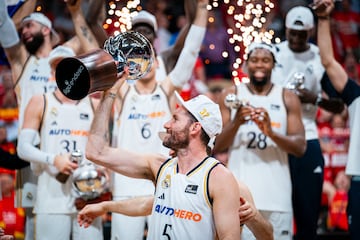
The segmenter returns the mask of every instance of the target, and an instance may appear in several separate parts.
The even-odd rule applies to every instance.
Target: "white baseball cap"
[[[49,63],[52,67],[52,65],[57,63],[62,59],[67,57],[71,57],[75,56],[75,52],[69,47],[63,46],[61,45],[56,47],[50,52],[49,57]]]
[[[52,46],[54,46],[58,44],[60,40],[60,38],[57,32],[52,28],[52,24],[48,17],[47,17],[42,13],[38,12],[34,12],[27,16],[22,19],[22,24],[28,21],[35,21],[51,29],[51,34],[52,32],[51,38]]]
[[[297,6],[291,9],[290,9],[288,13],[287,14],[285,24],[287,28],[297,30],[304,31],[312,29],[314,26],[314,18],[313,14],[309,8],[302,6]]]
[[[156,33],[158,29],[156,18],[154,15],[145,10],[140,10],[137,15],[132,18],[132,26],[134,26],[138,24],[146,24],[150,26],[154,31]]]
[[[214,102],[205,95],[199,95],[185,102],[180,95],[175,90],[175,95],[177,99],[178,103],[188,110],[197,120],[202,126],[204,130],[210,138],[209,143],[213,144],[216,136],[221,133],[222,129],[222,118],[220,110],[219,105]]]

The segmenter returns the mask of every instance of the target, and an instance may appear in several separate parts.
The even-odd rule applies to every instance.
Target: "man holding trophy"
[[[122,123],[117,127],[118,145],[130,149],[137,150],[138,146],[142,146],[142,152],[160,152],[167,156],[169,150],[162,146],[158,133],[163,130],[163,125],[165,121],[171,118],[169,98],[176,89],[180,90],[183,84],[189,79],[205,33],[207,18],[207,7],[208,1],[202,0],[197,3],[197,14],[188,36],[196,36],[196,40],[192,39],[186,39],[185,44],[174,70],[160,84],[155,77],[157,63],[152,47],[148,40],[139,33],[135,32],[129,32],[110,37],[104,44],[104,50],[98,50],[73,58],[64,58],[58,65],[56,71],[56,79],[60,92],[73,101],[81,100],[90,93],[110,88],[116,80],[117,74],[123,72],[125,65],[129,72],[128,79],[135,80],[133,84],[123,84],[115,97],[117,102],[116,107],[122,115],[116,116],[115,124]],[[114,199],[117,200],[129,197],[153,194],[154,186],[151,181],[130,178],[117,174],[115,180]],[[134,218],[119,215],[113,217],[112,238],[140,239],[143,237],[146,217]]]

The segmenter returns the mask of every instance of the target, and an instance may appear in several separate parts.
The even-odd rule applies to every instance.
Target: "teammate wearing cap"
[[[145,76],[131,84],[123,84],[119,90],[115,103],[115,109],[113,133],[113,146],[118,146],[125,149],[145,153],[156,152],[167,155],[168,151],[162,144],[158,136],[158,131],[164,131],[164,124],[171,116],[171,105],[169,99],[173,94],[175,90],[180,91],[183,85],[187,82],[190,77],[197,57],[200,50],[201,43],[204,36],[207,22],[207,8],[208,0],[199,0],[195,19],[192,25],[179,58],[173,70],[160,83],[157,79],[158,63],[153,55],[153,64],[149,72]],[[143,237],[146,224],[151,226],[151,218],[147,217],[131,217],[119,214],[113,214],[111,233],[112,239],[140,239]],[[154,184],[148,180],[130,178],[115,172],[113,184],[113,194],[114,200],[118,200],[153,194],[154,190]],[[198,37],[194,42],[190,37],[195,31]]]
[[[319,51],[317,47],[309,42],[314,26],[314,18],[310,9],[302,6],[298,6],[291,9],[286,16],[286,36],[287,40],[276,45],[277,51],[276,57],[277,63],[272,74],[272,81],[285,87],[293,79],[295,74],[300,73],[304,76],[303,88],[294,89],[302,103],[302,118],[306,133],[307,147],[304,157],[298,158],[290,154],[289,159],[293,190],[292,200],[296,227],[295,239],[308,240],[316,239],[316,233],[321,204],[321,199],[323,179],[324,161],[318,138],[316,119],[317,108],[320,107],[328,111],[339,113],[344,110],[344,104],[339,98],[323,98],[322,93],[321,80],[328,78],[320,61]]]
[[[220,239],[239,239],[240,233],[240,224],[238,213],[240,196],[236,180],[229,170],[207,154],[209,140],[221,132],[222,126],[221,114],[218,105],[205,96],[201,95],[191,100],[185,102],[177,95],[179,106],[173,113],[171,120],[164,124],[166,131],[163,137],[163,145],[177,151],[177,157],[166,160],[166,156],[158,154],[141,154],[137,151],[132,152],[121,148],[115,148],[109,147],[109,130],[107,124],[102,124],[109,121],[113,103],[116,95],[127,76],[125,74],[114,85],[111,89],[104,92],[103,97],[97,110],[92,125],[86,151],[86,155],[89,160],[123,174],[132,177],[148,179],[156,183],[155,200],[152,210],[152,223],[149,227],[148,239],[214,239],[216,235]]]
[[[78,205],[76,205],[76,195],[72,190],[72,178],[70,177],[64,182],[57,181],[56,176],[60,173],[69,175],[82,164],[87,164],[85,159],[77,163],[72,162],[69,156],[71,152],[78,150],[84,152],[90,126],[98,100],[88,96],[78,101],[69,99],[61,93],[58,87],[54,92],[49,92],[32,96],[25,109],[24,116],[24,122],[18,138],[17,152],[21,158],[30,162],[33,171],[38,177],[35,205],[33,211],[36,216],[35,233],[35,239],[56,239],[60,240],[65,239],[103,239],[102,224],[102,218],[96,218],[90,228],[85,230],[76,223],[76,217]],[[60,60],[67,57],[74,57],[75,53],[72,49],[64,46],[57,46],[50,53],[48,59],[48,63],[51,67],[51,77],[54,78],[56,67]],[[82,203],[86,204],[85,199]]]
[[[274,47],[263,43],[254,43],[250,45],[246,66],[250,81],[249,83],[241,83],[224,90],[220,103],[224,125],[223,132],[216,138],[214,152],[222,151],[229,149],[229,156],[228,167],[240,181],[244,182],[249,188],[253,196],[256,207],[265,218],[272,224],[274,232],[274,239],[281,240],[292,240],[292,217],[291,194],[291,182],[288,164],[288,153],[300,156],[304,153],[306,146],[304,128],[301,119],[301,107],[299,99],[294,93],[271,82],[271,74],[275,64]],[[224,100],[228,94],[234,94],[244,103],[238,108],[229,109],[225,104]],[[251,232],[245,227],[241,239],[255,239]]]
[[[34,9],[30,8],[23,9],[22,14],[26,14],[20,25],[20,38],[13,22],[8,15],[5,1],[0,1],[0,42],[5,51],[8,60],[10,64],[18,102],[19,110],[19,126],[22,126],[25,108],[31,97],[36,94],[53,91],[57,88],[55,81],[50,81],[51,72],[49,63],[48,62],[50,53],[59,40],[58,36],[52,27],[51,21],[43,14],[38,12],[25,16]],[[27,216],[26,225],[26,239],[33,239],[34,235],[33,228],[32,208],[36,197],[36,185],[37,179],[28,167],[17,172],[17,205],[25,207]],[[68,8],[75,23],[74,25],[77,36],[63,45],[72,48],[76,54],[80,53],[84,48],[88,50],[96,47],[94,38],[89,30],[83,17],[80,5],[80,1],[76,1],[75,5],[68,4]]]

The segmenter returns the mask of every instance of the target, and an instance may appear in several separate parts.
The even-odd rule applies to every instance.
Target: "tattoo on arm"
[[[89,35],[89,30],[87,26],[81,26],[80,28],[82,32],[82,34],[89,42],[93,42],[93,38],[92,37],[90,33]]]

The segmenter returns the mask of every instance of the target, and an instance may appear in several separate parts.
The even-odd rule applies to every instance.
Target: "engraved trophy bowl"
[[[73,172],[73,177],[72,188],[76,196],[80,197],[86,200],[93,199],[98,197],[107,190],[107,182],[106,175],[103,169],[97,167],[91,163],[87,163],[82,165]]]
[[[137,32],[124,32],[116,36],[112,36],[107,39],[104,44],[104,49],[100,49],[75,57],[68,57],[61,60],[57,66],[55,75],[57,85],[61,92],[67,97],[74,100],[79,100],[91,93],[98,91],[102,91],[111,88],[117,79],[117,74],[123,72],[125,66],[129,67],[129,75],[128,79],[136,80],[141,78],[150,71],[153,62],[154,52],[151,43],[141,34]]]

